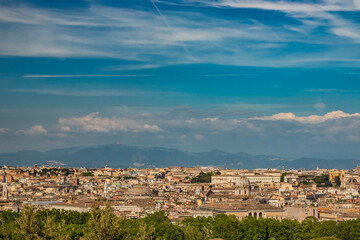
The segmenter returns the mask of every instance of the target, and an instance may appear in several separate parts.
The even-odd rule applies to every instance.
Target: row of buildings
[[[187,217],[213,217],[221,213],[234,215],[241,220],[249,216],[256,218],[289,219],[295,219],[301,221],[310,216],[323,220],[341,221],[360,217],[360,201],[359,197],[360,167],[352,170],[329,170],[325,169],[307,170],[288,170],[266,169],[244,170],[213,168],[189,168],[181,167],[142,169],[135,168],[123,169],[115,169],[106,167],[98,169],[51,167],[5,167],[0,168],[1,195],[0,206],[1,211],[10,210],[21,211],[23,204],[32,205],[40,209],[50,208],[79,211],[89,211],[92,205],[110,203],[117,215],[132,218],[140,218],[156,211],[165,211],[171,220],[177,221]],[[198,178],[200,173],[211,173],[211,180]]]

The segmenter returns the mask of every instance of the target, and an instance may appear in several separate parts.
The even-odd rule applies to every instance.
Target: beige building
[[[252,186],[268,187],[272,188],[278,186],[280,182],[280,176],[276,175],[245,175],[247,176],[241,175],[213,175],[211,179],[211,184],[216,186],[217,187],[229,186],[234,185],[238,182],[245,178]]]
[[[360,180],[360,176],[357,174],[342,174],[341,178],[340,179],[341,183],[341,187],[348,188],[359,189]]]
[[[284,208],[285,210],[284,217],[287,219],[302,221],[307,217],[313,216],[312,217],[318,218],[318,213],[317,208],[308,206],[288,206]]]
[[[88,212],[90,209],[92,205],[93,204],[83,203],[71,203],[61,202],[59,203],[49,204],[48,207],[50,209],[55,209],[73,211],[84,212]]]
[[[242,202],[236,202],[224,204],[222,203],[218,203],[208,204],[200,208],[196,211],[194,211],[194,217],[199,216],[215,216],[218,214],[235,215],[237,219],[242,220],[250,216],[258,219],[261,218],[270,218],[280,220],[284,219],[284,213],[285,211],[281,208],[271,206],[267,204],[263,204],[257,203],[253,201],[246,201]]]

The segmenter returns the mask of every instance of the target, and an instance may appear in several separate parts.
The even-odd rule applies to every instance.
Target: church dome
[[[240,187],[248,187],[246,188],[250,187],[250,181],[245,177],[241,177],[236,181],[235,186]]]

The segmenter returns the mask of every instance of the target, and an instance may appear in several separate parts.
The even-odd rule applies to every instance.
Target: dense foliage
[[[328,174],[324,174],[320,176],[316,176],[314,179],[314,181],[318,187],[331,187],[332,185],[330,181],[329,180],[329,176]]]
[[[41,239],[45,240],[56,239],[106,240],[117,239],[142,240],[159,239],[188,240],[202,240],[214,238],[248,240],[259,239],[272,239],[281,240],[294,239],[305,240],[326,239],[331,240],[342,239],[351,240],[360,239],[360,219],[347,221],[338,223],[329,221],[320,222],[311,216],[301,223],[294,220],[256,219],[249,217],[244,220],[240,221],[234,216],[220,214],[213,218],[186,218],[180,223],[171,223],[164,212],[157,212],[140,219],[126,219],[115,216],[109,205],[102,209],[95,205],[88,214],[70,211],[50,210],[42,210],[36,211],[30,207],[25,207],[21,214],[10,211],[0,212],[0,239],[11,239],[20,240]]]
[[[137,177],[131,176],[126,176],[122,177],[117,177],[120,179],[128,180],[129,179],[137,179]]]
[[[209,172],[205,173],[204,172],[200,172],[198,176],[194,177],[191,179],[191,183],[210,183],[211,181],[211,176],[214,175],[218,175],[222,174],[218,171],[214,173],[213,172]]]
[[[54,168],[42,168],[40,171],[36,170],[35,169],[33,175],[48,176],[61,174],[62,175],[69,176],[67,175],[73,174],[73,170],[72,169],[64,168],[58,168],[52,167]],[[23,172],[23,170],[21,170],[20,173]]]
[[[83,176],[94,176],[94,173],[92,172],[84,172],[80,174]]]

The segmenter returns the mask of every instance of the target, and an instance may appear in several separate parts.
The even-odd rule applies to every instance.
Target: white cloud
[[[0,134],[2,134],[10,132],[10,129],[8,128],[0,128]]]
[[[72,131],[71,130],[71,128],[67,126],[62,126],[60,127],[61,131],[68,132]]]
[[[100,117],[98,112],[95,113],[92,113],[85,116],[80,117],[66,118],[59,118],[60,125],[67,127],[71,126],[72,131],[97,132],[110,132],[114,131],[129,132],[158,132],[163,130],[156,125],[152,124],[144,123],[138,120],[127,118],[123,118],[111,117],[113,118]]]
[[[49,132],[41,125],[34,125],[36,126],[32,126],[30,129],[26,130],[20,130],[15,133],[19,134],[32,135],[37,135],[46,134]]]
[[[337,27],[332,29],[332,32],[337,35],[342,37],[346,37],[351,38],[355,40],[360,42],[360,31],[358,27],[352,26],[345,26],[343,27]]]
[[[356,117],[360,117],[360,113],[349,114],[342,111],[332,111],[322,116],[318,115],[312,115],[305,117],[299,117],[292,113],[281,113],[275,114],[271,116],[257,117],[250,118],[250,120],[285,120],[296,121],[302,123],[307,123],[312,124],[324,122],[328,120],[339,119],[343,118]]]
[[[191,119],[183,120],[170,120],[165,123],[171,126],[182,126],[189,129],[204,129],[202,130],[218,129],[226,131],[234,129],[234,125],[236,125],[240,122],[235,122],[232,120],[225,120],[217,118],[189,118]]]
[[[201,120],[207,121],[214,122],[220,119],[216,117],[217,118],[204,118]]]
[[[63,117],[58,120],[58,125],[54,127],[52,131],[46,129],[39,124],[27,130],[21,130],[17,132],[19,139],[25,139],[22,134],[32,135],[45,134],[50,140],[69,143],[76,145],[118,141],[122,143],[133,145],[157,145],[187,149],[191,151],[199,151],[199,145],[203,144],[208,148],[227,149],[233,151],[261,152],[274,154],[278,151],[303,156],[304,151],[311,153],[319,150],[313,150],[320,148],[326,152],[328,148],[335,152],[334,146],[338,147],[339,151],[343,153],[342,147],[353,144],[356,151],[360,137],[360,113],[349,114],[342,111],[330,112],[324,115],[314,115],[298,116],[293,113],[280,113],[270,116],[250,118],[246,115],[240,116],[215,117],[212,111],[198,113],[194,108],[192,111],[182,112],[177,115],[170,109],[168,114],[162,113],[154,113],[145,117],[140,114],[129,114],[125,117],[105,117],[97,113],[72,117]],[[86,137],[95,135],[97,137]],[[259,143],[254,146],[254,142]]]
[[[220,119],[216,117],[217,118],[206,118],[198,119],[192,118],[184,121],[187,123],[193,123],[198,121],[202,121],[207,122],[207,121],[213,123],[217,121],[218,120]]]

